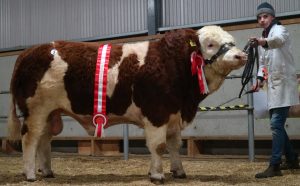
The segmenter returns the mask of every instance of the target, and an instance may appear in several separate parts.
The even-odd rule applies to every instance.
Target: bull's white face
[[[206,26],[199,30],[198,31],[200,44],[201,46],[201,51],[204,58],[205,59],[209,59],[217,53],[223,44],[227,43],[231,43],[235,44],[235,41],[233,37],[228,32],[224,31],[221,27],[212,25],[214,26]],[[218,57],[216,61],[220,61],[223,63],[219,65],[221,65],[232,70],[237,69],[244,65],[247,59],[246,54],[239,49],[234,46],[232,47],[231,47],[229,51],[219,57]]]
[[[241,67],[245,65],[247,59],[247,55],[239,49],[236,47],[232,47],[229,51],[228,50],[220,60],[222,61],[224,65],[228,66],[231,70],[239,69]]]

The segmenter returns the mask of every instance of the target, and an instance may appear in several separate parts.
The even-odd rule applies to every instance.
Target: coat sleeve
[[[262,53],[263,53],[262,50],[263,50],[262,47],[259,47],[259,65],[257,75],[257,79],[260,79],[262,83],[263,80],[264,82],[264,69],[266,68]]]
[[[277,25],[275,30],[271,36],[267,38],[266,38],[268,45],[268,49],[270,49],[279,48],[283,46],[287,40],[289,36],[289,34],[287,30],[284,26],[278,25]]]

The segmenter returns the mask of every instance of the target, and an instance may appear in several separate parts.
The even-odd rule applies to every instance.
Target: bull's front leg
[[[167,148],[170,155],[171,166],[170,170],[172,173],[174,178],[186,178],[186,174],[184,170],[182,164],[182,160],[181,162],[179,151],[182,144],[181,134],[180,133],[180,129],[174,131],[170,134],[168,134],[167,139]]]
[[[144,122],[146,123],[145,128],[145,133],[147,146],[151,154],[151,163],[149,173],[150,178],[151,182],[158,183],[164,183],[165,175],[164,177],[162,162],[162,156],[166,149],[166,135],[167,127],[168,126],[164,125],[160,127],[155,127],[149,122]]]

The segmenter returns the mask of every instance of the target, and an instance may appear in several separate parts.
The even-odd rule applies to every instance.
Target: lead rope
[[[253,71],[255,63],[256,63],[257,67],[257,72],[258,70],[259,64],[258,45],[257,41],[253,40],[249,40],[245,47],[244,48],[243,52],[244,52],[248,55],[247,62],[244,69],[241,79],[242,86],[241,90],[239,94],[239,98],[241,98],[243,91],[245,87],[251,79],[253,74]],[[244,95],[249,93],[253,93],[253,90],[248,90]],[[256,85],[257,87],[257,82]]]

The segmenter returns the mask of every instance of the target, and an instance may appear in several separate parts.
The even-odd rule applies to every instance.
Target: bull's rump
[[[11,91],[20,109],[24,113],[25,117],[28,113],[26,101],[29,97],[34,97],[37,93],[37,89],[44,89],[45,92],[48,92],[48,99],[53,98],[50,94],[58,94],[66,91],[72,105],[72,109],[77,110],[78,105],[81,105],[82,110],[80,110],[81,114],[87,114],[92,113],[93,105],[93,89],[95,66],[95,61],[96,59],[98,46],[96,44],[68,42],[61,41],[54,44],[44,44],[29,49],[25,51],[18,57],[11,83]],[[56,99],[52,99],[53,102],[61,100]],[[73,104],[71,99],[77,100]],[[72,91],[72,95],[68,93]]]

